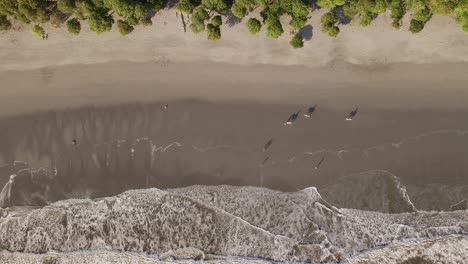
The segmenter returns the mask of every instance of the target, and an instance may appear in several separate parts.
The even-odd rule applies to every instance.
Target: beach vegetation
[[[31,28],[31,32],[39,37],[43,37],[45,35],[45,31],[41,26],[37,25],[33,25]]]
[[[113,16],[109,14],[107,10],[102,8],[95,8],[97,9],[89,10],[88,13],[88,17],[87,17],[89,28],[92,31],[98,34],[99,34],[110,31],[114,22]]]
[[[211,24],[212,24],[217,27],[221,26],[223,23],[223,18],[222,20],[221,16],[214,16],[211,20]]]
[[[221,37],[221,31],[219,26],[216,26],[210,23],[210,24],[207,25],[207,38],[210,40],[219,40]]]
[[[152,22],[151,17],[145,17],[140,20],[140,24],[145,27],[153,25],[152,24]]]
[[[0,15],[0,31],[6,31],[10,29],[11,27],[11,23],[7,18],[6,16],[2,15]]]
[[[74,11],[76,7],[75,0],[57,0],[57,9],[61,12],[65,14],[72,14]]]
[[[298,34],[295,34],[289,42],[292,47],[296,49],[298,48],[302,48],[304,43],[302,35]]]
[[[332,9],[338,6],[342,6],[344,5],[346,1],[344,0],[317,0],[316,3],[319,7],[327,8]]]
[[[275,16],[271,16],[267,18],[264,23],[265,25],[266,33],[267,37],[274,39],[276,39],[281,36],[284,32],[283,28],[279,19],[279,17]]]
[[[211,20],[211,22],[214,26],[218,27],[222,25],[222,19],[220,15],[216,15],[218,16],[214,16]]]
[[[413,33],[417,33],[423,30],[424,26],[424,22],[418,20],[412,19],[410,22],[409,31]]]
[[[180,0],[176,5],[176,9],[181,12],[190,13],[192,13],[196,6],[192,1],[188,0]]]
[[[123,36],[131,33],[132,31],[133,33],[134,28],[128,21],[120,20],[117,21],[117,26],[119,33]]]
[[[192,21],[189,27],[194,33],[199,33],[205,30],[205,20],[207,20],[209,19],[209,15],[206,10],[203,7],[199,6],[201,7],[197,7],[193,13],[191,20]]]
[[[228,10],[228,6],[229,4],[228,0],[202,0],[202,6],[206,9],[210,10],[214,10],[218,12],[224,12]]]
[[[335,14],[331,12],[324,14],[321,19],[322,28],[322,32],[327,34],[332,37],[336,37],[339,33],[340,31],[337,25],[336,25],[338,21],[337,18]]]
[[[207,30],[210,39],[216,39],[221,36],[220,27],[223,21],[221,15],[231,14],[241,19],[256,8],[260,8],[261,20],[250,18],[247,22],[247,27],[250,33],[257,34],[264,25],[267,38],[278,39],[284,32],[282,22],[286,16],[290,18],[288,28],[295,32],[306,24],[310,14],[312,3],[329,11],[321,19],[322,32],[332,37],[336,37],[340,32],[340,24],[344,21],[354,20],[364,27],[369,26],[378,15],[389,11],[391,19],[391,26],[396,29],[401,28],[403,18],[407,13],[411,15],[408,31],[415,33],[422,31],[433,15],[453,16],[463,30],[468,31],[468,0],[318,0],[314,1],[304,0],[178,0],[175,7],[179,12],[190,14],[189,27],[195,34]],[[169,5],[169,0],[0,0],[0,31],[10,30],[13,24],[19,23],[35,25],[52,25],[60,28],[64,23],[71,34],[78,34],[81,30],[81,25],[88,24],[90,31],[100,34],[106,32],[111,31],[115,20],[119,20],[117,30],[121,33],[128,34],[132,32],[137,25],[148,26],[152,25],[151,18],[158,11]],[[207,23],[212,25],[207,29]]]
[[[404,1],[405,0],[391,0],[389,6],[391,13],[392,23],[392,27],[396,29],[400,29],[404,15],[406,14],[406,5]]]
[[[80,33],[81,29],[81,24],[79,20],[75,18],[73,18],[69,20],[66,22],[66,24],[68,32],[72,34],[77,35]]]
[[[247,28],[251,34],[254,34],[258,33],[261,29],[261,22],[255,18],[250,18],[246,24]]]

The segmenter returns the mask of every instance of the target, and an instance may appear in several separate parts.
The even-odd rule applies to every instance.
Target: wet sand
[[[305,104],[316,103],[332,109],[347,110],[354,107],[385,109],[411,110],[440,109],[467,109],[466,99],[468,95],[466,84],[468,64],[392,64],[365,66],[359,66],[341,62],[337,62],[326,67],[310,68],[299,66],[283,66],[261,65],[243,66],[213,63],[198,63],[172,64],[165,66],[152,63],[133,63],[116,62],[108,64],[78,65],[47,68],[24,71],[1,71],[2,88],[0,92],[0,115],[16,114],[40,110],[59,109],[73,107],[142,101],[167,101],[193,98],[218,102],[246,101],[262,103],[287,104]]]

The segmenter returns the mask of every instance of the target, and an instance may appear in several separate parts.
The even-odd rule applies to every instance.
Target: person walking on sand
[[[176,19],[178,19],[178,12],[176,12]]]
[[[303,109],[299,110],[298,112],[292,114],[284,124],[285,125],[292,125],[298,117],[300,113],[302,110]]]
[[[357,114],[358,110],[358,108],[354,109],[356,110],[351,111],[347,118],[345,119],[348,121],[352,121]]]

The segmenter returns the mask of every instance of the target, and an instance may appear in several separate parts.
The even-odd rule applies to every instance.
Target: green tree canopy
[[[187,0],[180,0],[176,5],[176,9],[181,12],[192,13],[196,6],[191,2],[193,1]]]
[[[266,4],[271,2],[267,0],[234,0],[232,5],[231,7],[231,11],[233,15],[239,18],[242,18],[253,9],[259,6],[263,6],[264,7],[268,5]]]
[[[459,4],[458,5],[454,10],[455,13],[457,17],[457,21],[461,24],[462,24],[464,30],[468,32],[468,0],[460,0]]]
[[[283,28],[280,21],[279,22],[279,18],[274,16],[270,16],[272,17],[268,17],[265,21],[265,25],[267,37],[271,38],[276,39],[281,36],[284,32]]]
[[[424,22],[417,20],[412,19],[410,22],[409,31],[413,33],[417,33],[423,30],[424,26]]]
[[[0,15],[0,31],[5,31],[10,29],[11,27],[11,23],[7,18],[6,16],[2,15]]]
[[[338,6],[341,6],[345,4],[345,0],[317,0],[316,3],[319,7],[323,7],[327,8],[332,9]]]
[[[130,34],[132,31],[133,33],[134,27],[131,25],[127,21],[119,20],[117,22],[117,27],[120,34],[124,36],[125,35]]]
[[[209,10],[215,10],[219,12],[222,12],[227,10],[228,8],[228,1],[226,0],[201,0],[203,7]]]
[[[207,20],[209,19],[209,15],[207,11],[202,7],[197,7],[199,8],[196,8],[193,14],[191,19],[194,20],[203,20],[201,21]]]
[[[373,18],[373,14],[369,12],[362,12],[360,16],[359,24],[364,27],[369,26],[372,22]]]
[[[321,19],[322,27],[322,32],[327,34],[330,36],[335,37],[339,34],[340,30],[339,30],[338,26],[336,26],[337,21],[338,21],[336,17],[333,13],[329,12],[329,13],[324,14]]]
[[[307,21],[307,17],[293,17],[290,22],[290,24],[293,28],[297,30],[303,27]]]
[[[79,34],[81,30],[81,25],[77,18],[73,18],[69,20],[66,23],[67,28],[68,32],[72,34],[77,35]]]
[[[152,25],[152,21],[150,17],[144,17],[146,18],[142,18],[140,22],[142,26],[147,27],[145,26],[150,26]]]
[[[395,29],[399,29],[401,26],[401,21],[403,18],[406,12],[405,4],[404,0],[391,0],[390,5],[391,15],[392,21],[392,25]]]
[[[255,34],[259,32],[261,28],[261,22],[258,20],[254,18],[250,18],[247,23],[246,25],[250,33]]]
[[[213,25],[218,27],[222,25],[222,19],[220,15],[216,15],[218,16],[214,16],[211,21],[211,22]]]
[[[199,33],[205,30],[205,20],[209,20],[209,16],[206,10],[202,7],[197,7],[199,8],[196,8],[191,18],[192,23],[189,26],[190,29],[195,33]]]
[[[121,16],[127,18],[133,15],[134,13],[136,1],[132,0],[103,0],[106,7],[114,11]]]
[[[221,32],[219,26],[216,26],[212,24],[208,24],[207,27],[207,38],[210,40],[217,40],[221,38]]]
[[[38,25],[34,25],[33,27],[32,25],[31,32],[34,34],[40,37],[43,37],[45,35],[45,31],[42,27]]]
[[[114,21],[113,17],[110,15],[108,15],[106,10],[101,8],[97,8],[99,9],[94,10],[88,14],[88,23],[90,30],[99,34],[106,32],[109,32],[112,28]]]
[[[304,43],[303,41],[303,37],[299,34],[295,34],[290,41],[291,42],[289,42],[292,47],[296,49],[298,48],[302,48]]]
[[[72,14],[74,11],[76,7],[75,2],[75,0],[57,0],[57,7],[60,12],[67,14]]]

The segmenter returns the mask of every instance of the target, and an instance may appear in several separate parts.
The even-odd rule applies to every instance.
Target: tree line
[[[425,25],[435,14],[447,16],[453,15],[461,25],[463,29],[468,32],[468,0],[311,0],[179,0],[175,6],[178,11],[190,16],[189,28],[195,33],[206,32],[207,38],[211,40],[217,40],[221,38],[221,31],[222,17],[231,14],[241,20],[255,9],[260,8],[261,19],[249,18],[246,24],[248,31],[253,34],[257,34],[264,27],[267,37],[275,39],[284,34],[283,26],[280,20],[280,16],[287,15],[291,18],[288,24],[292,27],[290,44],[295,48],[303,47],[303,37],[298,32],[306,23],[309,15],[314,8],[325,8],[329,11],[321,17],[322,31],[332,37],[338,36],[340,32],[339,26],[343,23],[344,19],[355,20],[363,27],[369,26],[378,15],[388,11],[392,19],[392,25],[396,30],[401,27],[403,18],[407,12],[411,13],[411,18],[408,30],[413,33],[417,33],[423,30]],[[56,27],[64,25],[70,33],[76,35],[80,33],[82,23],[87,23],[89,30],[99,34],[110,31],[115,24],[121,35],[126,35],[132,32],[137,25],[148,26],[152,25],[151,17],[157,12],[169,5],[169,0],[0,0],[0,31],[6,31],[12,27],[12,21],[32,25],[31,31],[39,36],[44,36],[45,32],[41,25],[48,23]]]

